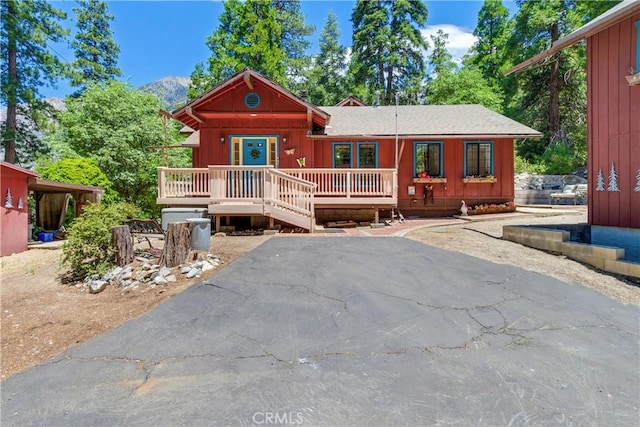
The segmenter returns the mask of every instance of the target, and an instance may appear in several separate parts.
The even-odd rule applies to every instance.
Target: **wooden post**
[[[112,242],[116,249],[116,257],[115,261],[118,266],[125,266],[133,261],[133,238],[128,225],[123,225],[121,226],[116,226],[111,228],[112,234]]]
[[[164,247],[162,255],[160,259],[160,265],[164,265],[171,268],[180,265],[186,261],[190,251],[190,239],[192,223],[188,222],[173,222],[168,224]]]

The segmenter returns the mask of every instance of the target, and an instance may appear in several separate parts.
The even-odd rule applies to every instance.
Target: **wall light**
[[[287,145],[287,138],[285,137],[283,137],[283,144],[286,145]]]
[[[220,142],[221,144],[225,144],[225,138],[223,134],[220,138]]]

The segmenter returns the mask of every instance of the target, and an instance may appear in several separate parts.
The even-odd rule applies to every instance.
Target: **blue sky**
[[[218,15],[224,10],[221,1],[109,1],[109,10],[115,17],[111,24],[116,43],[120,46],[119,66],[123,73],[123,78],[135,87],[169,76],[189,76],[196,63],[206,60],[211,53],[205,45],[206,37],[214,31],[218,24]],[[478,12],[482,5],[482,1],[426,1],[429,14],[427,25],[423,30],[425,37],[441,28],[449,34],[449,48],[456,57],[462,56],[474,40],[472,33],[476,25]],[[336,14],[341,31],[341,43],[347,47],[351,45],[352,30],[350,17],[355,1],[324,1],[302,0],[302,10],[308,24],[315,25],[316,30],[312,38],[312,53],[318,51],[317,40],[330,9]],[[67,24],[74,32],[75,18],[72,8],[76,7],[76,1],[52,1],[56,7],[68,12]],[[64,82],[60,82],[58,89],[43,88],[42,93],[46,96],[62,97],[72,92]],[[54,49],[64,61],[73,60],[73,53],[66,46],[54,45]],[[513,14],[516,8],[514,1],[503,1]]]

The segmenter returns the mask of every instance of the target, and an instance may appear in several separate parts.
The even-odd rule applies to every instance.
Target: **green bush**
[[[137,216],[138,212],[133,205],[122,203],[110,204],[112,205],[98,204],[92,204],[86,207],[82,215],[78,217],[67,232],[67,240],[62,248],[62,263],[71,267],[77,275],[84,277],[90,274],[102,274],[114,265],[115,250],[112,246],[111,237],[111,227],[120,225],[126,220]]]
[[[543,174],[545,170],[545,166],[538,163],[534,163],[530,162],[526,159],[515,154],[514,163],[515,173],[518,174],[522,173],[539,174]]]
[[[561,143],[555,142],[550,144],[541,156],[541,162],[545,167],[544,174],[559,175],[569,174],[577,169],[586,166],[586,150],[582,151],[576,147],[571,146]]]

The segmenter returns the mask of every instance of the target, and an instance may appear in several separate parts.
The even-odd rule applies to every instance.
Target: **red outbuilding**
[[[252,216],[254,225],[262,221],[281,221],[311,230],[320,222],[343,219],[370,221],[399,211],[405,215],[435,216],[458,213],[463,199],[468,204],[514,202],[514,138],[541,137],[540,133],[479,105],[434,105],[366,106],[354,98],[348,98],[337,106],[317,107],[251,69],[245,69],[172,113],[172,117],[194,130],[183,145],[193,148],[193,169],[159,168],[158,204],[207,207],[220,226],[221,217],[226,221],[235,216]]]
[[[629,259],[640,260],[640,0],[625,0],[572,33],[556,41],[551,48],[508,70],[507,74],[515,72],[542,61],[560,51],[586,39],[587,53],[587,103],[588,181],[588,218],[591,229],[592,242],[626,247]]]
[[[0,238],[0,256],[4,256],[9,255],[27,250],[29,209],[28,208],[28,184],[29,178],[36,177],[36,173],[19,167],[12,164],[0,161],[0,193],[2,196],[1,218],[0,223],[1,227]]]

